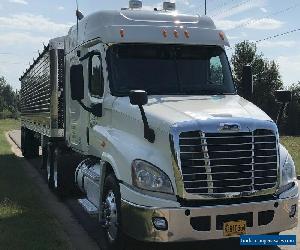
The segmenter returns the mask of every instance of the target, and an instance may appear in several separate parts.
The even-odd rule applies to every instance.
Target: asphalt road
[[[146,244],[138,242],[133,241],[127,250],[180,250],[184,249],[195,250],[221,250],[228,249],[232,250],[245,249],[261,249],[261,247],[255,248],[243,247],[239,246],[239,240],[233,239],[227,240],[211,241],[192,243],[162,244]],[[87,232],[90,237],[97,243],[100,249],[103,249],[104,244],[103,233],[102,229],[99,225],[96,218],[93,218],[86,214],[80,206],[77,201],[78,196],[65,199],[60,201],[70,210],[73,215]],[[300,248],[300,222],[298,227],[292,230],[286,231],[280,234],[297,235],[297,246],[287,246],[271,247],[265,248],[272,250],[294,250]],[[9,133],[11,138],[19,148],[20,145],[20,131],[13,131]],[[41,159],[29,160],[29,163],[42,175],[44,174],[40,167],[41,165]],[[300,220],[300,212],[299,214],[299,222]],[[300,209],[300,202],[299,207]]]

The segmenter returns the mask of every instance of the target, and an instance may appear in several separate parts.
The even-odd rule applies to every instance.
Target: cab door
[[[74,52],[66,55],[66,62],[65,66],[67,70],[66,71],[66,86],[65,90],[66,108],[65,106],[66,112],[65,129],[66,139],[68,143],[74,150],[82,152],[82,139],[81,137],[82,133],[80,123],[84,119],[81,105],[79,101],[72,98],[72,86],[74,79],[77,79],[79,75],[83,76],[80,78],[84,78],[84,74],[85,70],[84,65],[80,62],[75,50]],[[81,91],[83,92],[84,87]]]
[[[103,50],[102,45],[98,44],[87,48],[85,56],[87,65],[88,65],[87,70],[88,68],[87,76],[85,80],[85,105],[94,111],[92,112],[87,112],[85,109],[86,115],[85,122],[81,124],[83,130],[85,130],[85,140],[84,149],[87,153],[90,147],[91,131],[92,127],[98,123],[101,123],[104,118],[103,104],[104,86],[104,82],[102,60]]]
[[[95,125],[105,126],[111,122],[110,115],[111,106],[114,99],[110,95],[106,95],[106,101],[104,101],[105,92],[110,92],[104,87],[108,88],[108,81],[106,85],[104,79],[108,79],[108,73],[102,69],[106,68],[105,51],[105,45],[95,42],[89,46],[88,45],[82,46],[78,52],[81,52],[68,57],[66,67],[70,69],[66,76],[66,81],[68,86],[66,96],[69,101],[67,101],[66,109],[67,113],[66,122],[66,137],[71,147],[75,150],[83,154],[101,156],[101,152],[99,150],[99,142],[96,137],[98,134],[94,131]],[[82,76],[83,80],[82,89],[82,98],[80,101],[72,99],[71,83],[71,79],[78,79],[77,75]],[[80,74],[76,70],[75,73],[72,78],[72,67],[79,67]]]

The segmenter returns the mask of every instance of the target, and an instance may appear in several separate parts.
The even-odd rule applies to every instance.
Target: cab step
[[[98,208],[91,202],[87,199],[78,199],[79,204],[80,204],[87,213],[92,216],[98,215]]]

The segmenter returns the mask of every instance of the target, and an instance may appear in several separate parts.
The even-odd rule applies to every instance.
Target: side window
[[[101,97],[103,96],[104,88],[104,83],[101,58],[99,55],[93,55],[89,60],[89,88],[91,96],[97,97]]]
[[[218,57],[212,57],[210,60],[210,81],[215,84],[220,85],[222,85],[224,83],[223,74],[223,69],[222,64],[220,58],[220,57],[216,56]]]

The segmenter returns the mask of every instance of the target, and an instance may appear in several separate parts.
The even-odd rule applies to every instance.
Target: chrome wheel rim
[[[106,230],[107,232],[108,238],[111,242],[116,240],[118,231],[118,217],[116,200],[115,195],[111,189],[106,196],[104,203],[104,217]]]

